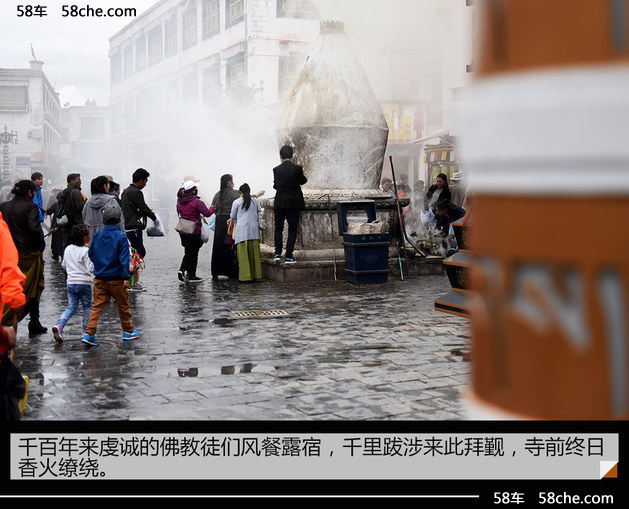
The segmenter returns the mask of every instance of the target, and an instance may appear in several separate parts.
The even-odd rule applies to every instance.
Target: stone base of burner
[[[285,283],[291,283],[317,281],[346,281],[344,249],[336,252],[336,258],[331,257],[327,259],[309,260],[304,256],[306,252],[296,250],[295,255],[297,262],[293,264],[286,264],[282,261],[275,261],[270,258],[263,258],[262,263],[263,275],[265,279]],[[402,262],[403,278],[405,280],[424,275],[444,274],[444,270],[441,257],[430,257],[424,258],[414,257]],[[402,280],[398,258],[390,258],[388,263],[389,267],[389,282]]]
[[[338,201],[352,201],[350,200],[319,199],[315,200],[306,199],[306,209],[300,213],[299,229],[295,246],[295,250],[304,252],[303,256],[310,260],[332,259],[330,252],[336,249],[343,252],[342,232],[339,234]],[[382,224],[382,233],[389,233],[392,248],[401,242],[397,206],[395,199],[378,198],[374,200],[377,218]],[[274,222],[273,199],[260,201],[264,210],[264,218],[266,225],[265,237],[263,247],[274,249]],[[348,215],[348,220],[361,223],[367,222],[367,218],[364,212],[357,211]],[[288,226],[285,222],[283,234],[283,247],[285,247],[287,236]],[[408,205],[409,199],[400,200],[402,206]]]

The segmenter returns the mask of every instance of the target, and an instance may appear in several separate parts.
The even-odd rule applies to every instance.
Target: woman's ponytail
[[[245,184],[241,185],[239,189],[239,190],[242,194],[243,202],[243,208],[244,210],[248,210],[251,203],[250,185],[249,187],[249,185],[245,183]]]

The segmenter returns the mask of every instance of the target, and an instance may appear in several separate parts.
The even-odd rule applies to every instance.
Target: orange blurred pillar
[[[471,301],[473,376],[467,400],[471,418],[590,419],[627,419],[629,415],[629,320],[629,0],[488,0],[479,4],[483,42],[478,73],[462,108],[461,154],[473,195],[471,250],[476,255],[471,281],[474,296]]]

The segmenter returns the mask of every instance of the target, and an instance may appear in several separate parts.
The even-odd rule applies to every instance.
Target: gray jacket
[[[104,228],[104,225],[102,221],[102,209],[106,204],[113,203],[120,208],[116,199],[116,197],[109,194],[98,193],[91,196],[86,202],[82,212],[83,222],[90,227],[90,237],[93,238],[94,234]],[[124,219],[121,212],[121,220],[120,227],[123,232],[124,230]]]

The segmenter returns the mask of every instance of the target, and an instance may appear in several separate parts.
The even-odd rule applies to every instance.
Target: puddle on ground
[[[271,372],[274,368],[270,366],[265,366],[253,363],[245,363],[240,365],[230,365],[221,367],[221,375],[228,375],[240,373],[250,373],[255,369],[256,374],[257,373]]]
[[[267,373],[272,371],[275,369],[273,366],[263,365],[252,363],[245,363],[237,365],[220,366],[220,375],[229,375],[245,373],[251,373],[255,371],[255,373]],[[178,368],[177,371],[179,377],[197,377],[199,374],[199,367],[187,367],[185,368]]]
[[[178,375],[181,377],[194,377],[198,376],[198,368],[196,367],[193,367],[189,368],[178,368]]]

